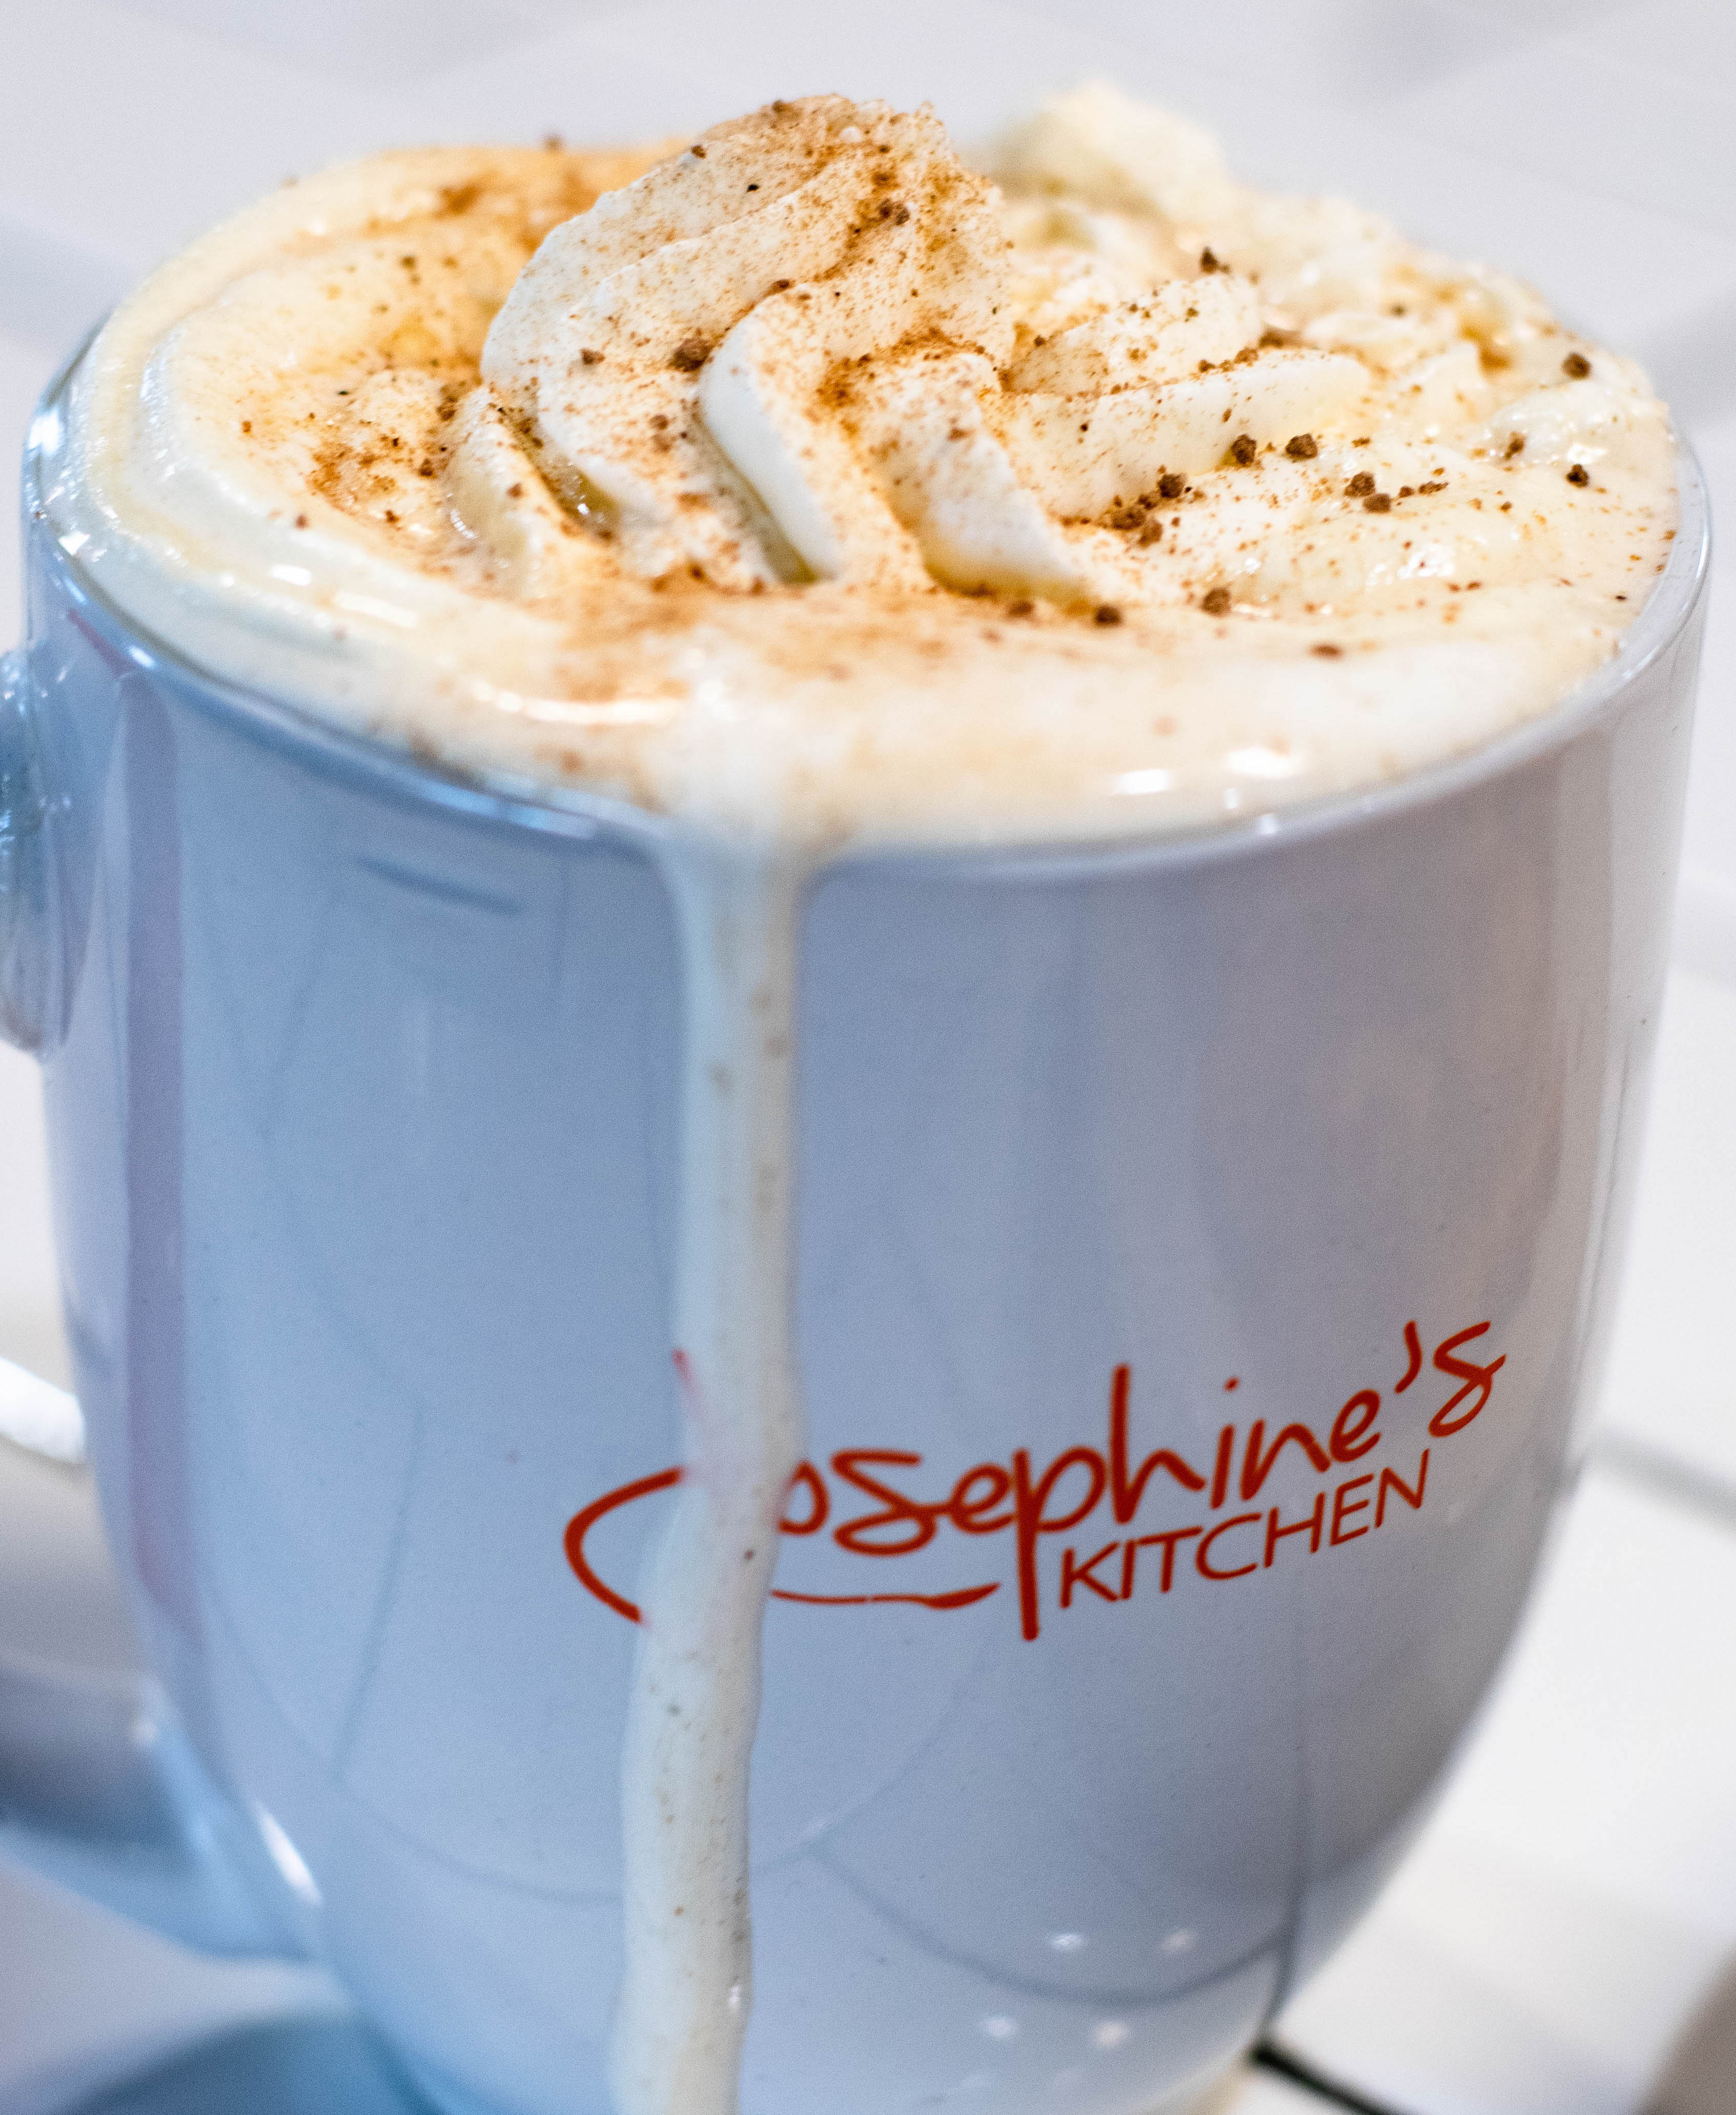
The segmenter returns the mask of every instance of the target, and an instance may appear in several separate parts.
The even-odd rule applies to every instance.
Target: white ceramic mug
[[[1620,1247],[1664,966],[1707,545],[1703,494],[1685,461],[1683,524],[1666,575],[1611,667],[1550,718],[1401,784],[1191,837],[1108,847],[858,857],[821,874],[802,918],[798,1314],[812,1443],[786,1517],[753,1781],[756,2002],[743,2076],[746,2115],[869,2115],[941,2103],[1127,2115],[1220,2070],[1360,1909],[1401,1847],[1509,1639],[1570,1460]],[[0,924],[7,1021],[44,1054],[67,1319],[110,1535],[162,1687],[146,1700],[10,1674],[0,1695],[0,1797],[13,1854],[200,1944],[304,1952],[328,1961],[443,2106],[536,2115],[604,2108],[603,2054],[620,1965],[618,1778],[637,1565],[678,1459],[668,1307],[681,985],[650,819],[597,801],[530,801],[462,783],[206,677],[117,617],[39,524],[30,535],[30,636],[0,724],[10,822]]]

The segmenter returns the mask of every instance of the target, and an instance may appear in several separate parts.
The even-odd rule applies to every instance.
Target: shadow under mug
[[[1681,530],[1656,592],[1611,665],[1550,717],[1403,783],[1196,836],[1109,846],[856,856],[818,876],[801,926],[798,1317],[811,1448],[786,1512],[752,1787],[755,1995],[742,2087],[747,2115],[875,2115],[918,2104],[1130,2115],[1218,2074],[1365,1904],[1416,1824],[1509,1639],[1572,1461],[1621,1245],[1665,967],[1707,548],[1704,494],[1684,456]],[[618,1755],[633,1650],[633,1581],[679,1455],[668,1324],[682,989],[654,817],[461,781],[204,675],[122,617],[39,519],[29,526],[30,635],[0,707],[0,1019],[44,1058],[65,1308],[106,1521],[158,1682],[123,1691],[11,1670],[0,1689],[0,1844],[21,1860],[199,1946],[324,1960],[440,2104],[524,2115],[604,2108],[604,2053],[621,1961]]]

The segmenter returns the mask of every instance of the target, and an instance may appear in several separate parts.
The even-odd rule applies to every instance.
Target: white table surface
[[[1736,7],[1729,0],[1079,0],[1014,7],[976,0],[899,0],[845,11],[792,1],[627,7],[590,0],[0,0],[0,434],[20,437],[34,394],[77,334],[142,270],[231,206],[322,160],[422,139],[636,136],[700,125],[769,96],[825,87],[935,102],[967,134],[1083,72],[1105,72],[1217,125],[1246,172],[1272,182],[1349,190],[1431,241],[1522,269],[1588,329],[1646,360],[1699,451],[1723,518],[1736,521]],[[1317,2071],[1394,2115],[1736,2115],[1736,1373],[1728,1342],[1736,1221],[1736,539],[1718,560],[1672,981],[1635,1243],[1593,1462],[1501,1688],[1442,1805],[1397,1879],[1346,1947],[1279,2023],[1280,2041]],[[331,2009],[336,1997],[314,1971],[206,1963],[32,1882],[0,1874],[0,2115],[57,2115],[80,2090],[229,2025]],[[0,1636],[8,1649],[114,1667],[131,1657],[85,1478],[0,1445]],[[0,1355],[62,1378],[35,1076],[0,1049]],[[1263,2072],[1242,2086],[1233,2115],[1320,2115],[1330,2102]],[[15,530],[0,511],[0,645],[16,634]]]

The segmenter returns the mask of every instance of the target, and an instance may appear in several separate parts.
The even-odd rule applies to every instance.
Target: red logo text
[[[804,1461],[792,1477],[781,1530],[794,1538],[829,1534],[838,1548],[867,1561],[907,1558],[944,1536],[961,1538],[962,1553],[994,1537],[1009,1537],[1022,1636],[1037,1639],[1046,1603],[1060,1613],[1095,1601],[1130,1602],[1137,1592],[1169,1594],[1186,1573],[1212,1585],[1247,1577],[1297,1556],[1342,1547],[1424,1507],[1432,1451],[1426,1443],[1398,1466],[1370,1459],[1385,1443],[1380,1391],[1357,1388],[1330,1417],[1271,1425],[1264,1418],[1223,1425],[1210,1459],[1191,1460],[1167,1445],[1138,1457],[1128,1438],[1132,1372],[1123,1364],[1112,1374],[1105,1445],[1072,1444],[1046,1461],[1021,1447],[1003,1461],[976,1462],[943,1488],[925,1480],[921,1453],[889,1448],[840,1448],[824,1467]],[[1402,1397],[1430,1369],[1458,1384],[1427,1418],[1426,1437],[1447,1441],[1468,1426],[1486,1407],[1505,1356],[1482,1359],[1487,1320],[1444,1336],[1426,1360],[1417,1323],[1404,1324],[1405,1369],[1390,1392]],[[595,1572],[586,1551],[587,1536],[609,1513],[676,1485],[683,1472],[673,1466],[605,1493],[569,1521],[564,1543],[572,1570],[588,1590],[616,1613],[636,1622],[639,1608]],[[774,1598],[814,1606],[911,1603],[942,1611],[968,1607],[1000,1591],[999,1578],[937,1593],[899,1591],[875,1580],[857,1594],[813,1594],[774,1587]],[[1302,1507],[1259,1500],[1279,1464],[1328,1479]],[[1184,1494],[1201,1516],[1180,1525],[1149,1528],[1141,1513]],[[1057,1564],[1044,1565],[1045,1542],[1063,1535]]]

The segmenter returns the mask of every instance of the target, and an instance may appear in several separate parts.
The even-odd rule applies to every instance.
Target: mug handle
[[[254,1826],[210,1779],[154,1681],[132,1677],[95,1677],[0,1659],[0,1856],[186,1944],[218,1954],[297,1957],[306,1951],[271,1907],[293,1895],[293,1882],[272,1868],[270,1828]],[[48,843],[53,806],[44,784],[24,657],[16,651],[0,657],[0,1035],[35,1053],[48,1038],[58,989],[57,946]],[[75,1399],[10,1363],[0,1360],[0,1433],[65,1462],[83,1459],[83,1424]]]
[[[17,649],[0,656],[0,1036],[32,1054],[40,1053],[49,1032],[57,964],[48,844],[52,807],[45,787],[24,652]]]

